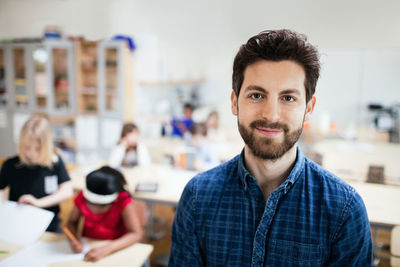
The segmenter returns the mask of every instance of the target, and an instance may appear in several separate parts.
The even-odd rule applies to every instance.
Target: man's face
[[[302,67],[298,64],[292,61],[286,60],[277,62],[264,60],[261,60],[248,66],[245,71],[244,75],[244,79],[238,98],[233,91],[231,96],[232,104],[232,113],[238,117],[238,123],[239,131],[246,145],[246,149],[249,149],[252,154],[257,157],[266,160],[276,160],[283,156],[298,140],[302,131],[304,121],[308,121],[315,105],[315,96],[306,104],[306,96],[304,84],[305,78],[305,73]]]

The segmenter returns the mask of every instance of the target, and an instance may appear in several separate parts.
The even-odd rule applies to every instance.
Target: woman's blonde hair
[[[36,164],[45,167],[52,167],[53,163],[54,148],[53,143],[52,133],[51,126],[49,118],[46,114],[39,113],[35,113],[25,122],[21,130],[19,138],[18,151],[19,157],[22,164],[27,165],[32,165],[27,158],[24,153],[24,147],[27,142],[31,142],[32,140],[37,141],[40,147],[39,150],[39,157]]]

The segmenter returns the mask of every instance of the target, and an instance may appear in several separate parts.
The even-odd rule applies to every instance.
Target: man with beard
[[[305,36],[289,30],[263,31],[251,38],[241,47],[234,60],[233,73],[232,112],[237,118],[239,131],[246,144],[241,154],[211,170],[198,175],[187,184],[180,200],[173,226],[171,252],[169,266],[372,266],[372,249],[370,227],[365,207],[361,198],[353,188],[304,156],[297,144],[305,122],[309,121],[316,102],[314,94],[320,70],[318,50],[308,42]]]

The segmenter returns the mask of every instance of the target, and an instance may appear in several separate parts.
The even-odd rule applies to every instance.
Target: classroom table
[[[95,263],[91,262],[87,262],[82,260],[78,260],[68,261],[50,264],[49,267],[67,267],[72,266],[76,267],[93,266],[105,267],[114,266],[130,266],[134,267],[149,266],[149,257],[153,250],[153,246],[148,244],[137,243],[133,245],[122,250],[116,252],[102,259]],[[23,249],[23,246],[1,242],[0,240],[0,248],[8,252],[5,254],[0,254],[0,264],[3,259],[14,254]],[[39,240],[46,242],[55,242],[59,241],[66,240],[65,236],[61,234],[57,234],[53,233],[45,232]],[[108,241],[103,240],[99,240],[89,239],[89,243],[91,247],[96,247],[101,245]]]
[[[384,182],[387,184],[400,185],[400,144],[388,143],[371,143],[352,140],[336,139],[326,139],[316,143],[311,146],[311,151],[322,156],[322,166],[344,180],[349,181],[366,181],[370,166],[382,166],[384,169]]]
[[[365,204],[370,222],[373,225],[377,225],[391,227],[396,225],[400,225],[400,186],[397,186],[378,184],[359,182],[349,182],[350,185],[354,187],[356,191],[360,194]]]

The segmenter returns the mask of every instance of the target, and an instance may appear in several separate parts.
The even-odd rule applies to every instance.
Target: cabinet
[[[83,159],[94,155],[101,158],[105,158],[112,145],[118,141],[121,127],[125,120],[133,120],[133,111],[132,54],[128,49],[123,41],[107,41],[93,42],[83,41],[75,42],[67,40],[54,40],[37,43],[14,43],[0,44],[0,139],[1,145],[0,156],[5,157],[10,156],[16,153],[16,141],[20,127],[25,119],[33,112],[44,112],[50,116],[53,127],[53,133],[56,145],[68,153],[68,161],[74,161],[77,154]]]
[[[28,116],[34,112],[43,112],[49,114],[51,120],[59,121],[62,117],[63,125],[67,119],[69,125],[73,122],[73,118],[75,110],[74,79],[74,68],[73,43],[68,41],[47,41],[40,43],[13,43],[1,44],[0,49],[1,64],[0,83],[0,96],[1,100],[0,109],[0,129],[1,147],[0,156],[9,156],[16,153],[16,144],[18,137],[20,128]],[[73,150],[74,142],[74,135],[66,137],[55,134],[56,144],[63,146],[69,145]],[[54,126],[56,129],[61,127],[57,122]]]
[[[76,65],[77,73],[77,91],[78,95],[77,99],[78,109],[78,114],[89,115],[98,115],[98,68],[97,66],[98,62],[97,58],[98,52],[98,42],[92,41],[87,41],[83,40],[76,43],[76,57],[78,61]]]
[[[123,123],[126,121],[133,121],[134,117],[134,108],[133,101],[134,99],[132,57],[132,53],[123,41],[115,41],[106,40],[98,42],[80,42],[79,47],[80,72],[77,76],[80,83],[78,87],[80,96],[78,99],[79,107],[79,113],[76,126],[78,150],[77,155],[78,162],[83,163],[94,161],[100,159],[106,159],[112,147],[118,142]],[[87,132],[88,125],[97,130]]]

